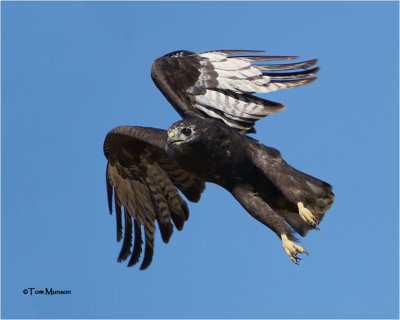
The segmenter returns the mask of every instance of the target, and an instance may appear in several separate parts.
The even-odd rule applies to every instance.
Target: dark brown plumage
[[[122,247],[118,261],[129,258],[128,267],[138,263],[142,249],[142,226],[144,231],[145,247],[141,269],[147,268],[152,260],[154,248],[155,222],[159,225],[162,240],[167,244],[173,232],[173,224],[180,231],[189,215],[187,204],[179,194],[178,189],[191,201],[198,202],[207,182],[216,183],[229,191],[253,217],[271,229],[281,238],[284,249],[292,261],[298,262],[297,254],[307,251],[292,242],[295,238],[293,230],[304,237],[310,229],[316,228],[333,201],[332,187],[324,182],[300,172],[287,164],[281,157],[279,151],[265,146],[244,134],[254,131],[254,122],[261,118],[284,109],[281,104],[253,96],[253,94],[300,86],[313,82],[318,68],[296,71],[300,68],[307,69],[316,63],[316,59],[294,64],[259,64],[262,62],[297,58],[270,56],[244,56],[239,54],[248,53],[254,54],[259,51],[220,50],[197,54],[187,51],[177,51],[157,59],[153,65],[151,74],[155,84],[184,119],[172,125],[167,131],[159,129],[138,127],[117,127],[107,134],[104,144],[104,152],[108,161],[106,173],[107,192],[110,214],[112,210],[113,196],[117,222],[117,241],[122,240],[122,215],[124,219],[124,231]],[[273,72],[284,70],[290,72]]]

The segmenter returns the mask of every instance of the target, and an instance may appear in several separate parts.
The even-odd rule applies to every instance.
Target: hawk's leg
[[[277,234],[282,241],[283,247],[285,251],[293,262],[297,264],[300,258],[297,258],[297,253],[304,253],[308,254],[308,252],[301,247],[293,242],[294,238],[290,229],[286,224],[284,218],[275,212],[254,190],[253,186],[246,184],[241,184],[234,187],[231,192],[240,204],[256,219],[265,225]]]
[[[308,224],[314,229],[319,230],[316,219],[315,218],[311,211],[305,207],[304,206],[302,202],[299,202],[297,203],[299,214],[303,221]]]

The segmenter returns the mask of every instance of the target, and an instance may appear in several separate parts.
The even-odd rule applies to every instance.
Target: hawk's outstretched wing
[[[148,267],[152,260],[154,241],[155,223],[157,219],[163,241],[167,243],[173,231],[172,220],[178,230],[181,230],[188,217],[189,213],[186,203],[178,193],[178,189],[191,201],[197,202],[205,186],[204,182],[179,167],[166,153],[167,130],[149,128],[120,126],[112,130],[107,134],[104,144],[104,153],[108,161],[106,173],[107,192],[110,214],[112,210],[112,201],[114,197],[117,225],[117,242],[122,239],[122,213],[124,213],[125,228],[123,244],[118,261],[125,260],[131,254],[128,266],[131,266],[138,262],[142,248],[142,235],[141,226],[144,226],[145,238],[146,242],[144,257],[141,267],[142,270]],[[134,244],[132,254],[130,249],[132,240],[132,225],[134,229]]]
[[[276,56],[242,55],[258,53],[264,51],[234,50],[217,50],[197,54],[189,51],[176,51],[157,59],[153,64],[151,74],[156,85],[183,118],[190,116],[204,117],[204,115],[221,120],[231,127],[244,132],[253,132],[255,121],[284,109],[282,104],[257,97],[252,94],[257,93],[265,93],[282,89],[292,88],[308,84],[317,78],[313,76],[318,72],[319,68],[308,69],[316,63],[317,59],[302,62],[281,64],[274,63],[264,64],[267,62],[281,60],[290,60],[298,58],[294,56]]]

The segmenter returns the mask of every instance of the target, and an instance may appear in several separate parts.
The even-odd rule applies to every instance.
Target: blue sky
[[[1,240],[2,258],[2,318],[379,318],[398,318],[399,221],[398,216],[398,84],[398,2],[150,2],[2,2],[2,120],[1,124],[2,162]],[[116,242],[115,217],[108,215],[104,177],[106,161],[102,152],[103,139],[108,131],[117,125],[136,125],[167,128],[180,118],[153,84],[150,75],[151,63],[159,56],[180,48],[199,52],[216,49],[266,49],[270,55],[300,55],[303,59],[320,58],[319,80],[308,86],[269,94],[263,97],[286,104],[286,110],[258,122],[256,138],[267,145],[279,149],[290,165],[333,184],[336,200],[320,226],[321,232],[311,232],[301,243],[310,253],[298,267],[290,262],[274,234],[247,214],[228,192],[210,183],[198,204],[189,203],[190,218],[181,232],[175,231],[169,245],[163,244],[157,233],[154,262],[145,272],[116,262],[121,245]],[[71,294],[63,296],[23,295],[25,288],[71,290]]]

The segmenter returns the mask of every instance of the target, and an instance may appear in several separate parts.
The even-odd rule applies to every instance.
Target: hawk
[[[318,59],[291,63],[279,63],[278,60],[290,60],[298,58],[293,56],[265,56],[254,50],[218,50],[200,53],[185,51],[174,51],[154,61],[151,71],[151,77],[158,88],[183,119],[173,124],[168,130],[131,126],[120,126],[110,131],[105,138],[104,153],[107,159],[106,180],[109,210],[112,214],[113,201],[116,213],[117,241],[122,241],[122,225],[124,224],[123,244],[117,261],[129,259],[128,266],[133,266],[138,262],[142,251],[142,236],[144,231],[145,244],[144,255],[140,269],[146,269],[152,261],[156,226],[156,220],[163,240],[167,244],[173,232],[173,224],[177,230],[181,230],[189,216],[189,210],[179,191],[190,201],[198,202],[207,182],[215,183],[229,191],[248,213],[276,233],[290,259],[297,265],[300,259],[298,253],[309,253],[296,243],[295,233],[304,237],[310,229],[316,229],[335,199],[329,184],[295,169],[283,160],[279,151],[264,145],[246,134],[254,132],[255,121],[285,109],[282,104],[258,97],[253,94],[303,86],[314,81],[319,68],[314,66]]]

